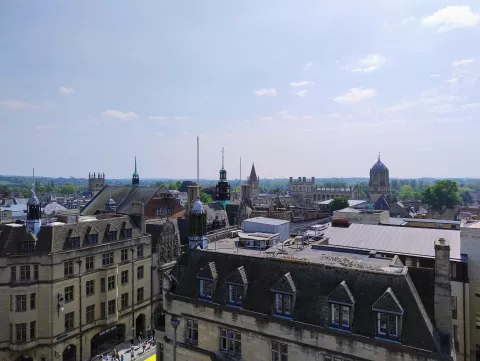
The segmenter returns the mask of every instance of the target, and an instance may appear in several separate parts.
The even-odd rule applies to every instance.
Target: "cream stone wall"
[[[288,345],[288,360],[303,361],[323,360],[323,356],[327,355],[344,360],[387,360],[391,361],[436,360],[447,359],[442,355],[435,355],[404,346],[398,347],[398,351],[392,351],[392,345],[387,343],[383,347],[380,341],[373,341],[368,338],[365,342],[361,341],[363,337],[343,337],[334,333],[323,333],[305,328],[296,328],[280,323],[273,322],[241,314],[234,310],[230,311],[215,310],[210,307],[185,302],[177,300],[169,300],[165,302],[167,308],[166,327],[166,336],[170,341],[164,343],[164,355],[171,355],[173,351],[172,345],[173,329],[170,323],[172,315],[180,320],[180,324],[177,330],[177,342],[185,342],[186,330],[186,319],[197,320],[199,337],[198,344],[199,348],[213,352],[219,356],[220,352],[219,328],[222,327],[241,332],[242,344],[242,354],[241,359],[250,360],[267,361],[271,360],[271,341],[277,341]],[[193,361],[198,360],[205,360],[205,356],[189,350],[183,347],[177,347],[177,360]]]
[[[0,310],[2,317],[0,329],[0,360],[14,361],[21,355],[29,355],[34,361],[53,360],[70,345],[76,346],[77,360],[90,360],[91,354],[91,341],[92,337],[110,326],[117,324],[125,324],[127,342],[132,336],[132,327],[135,323],[135,319],[132,320],[132,302],[135,302],[134,311],[135,318],[141,314],[145,314],[145,329],[151,325],[151,258],[150,235],[145,235],[137,238],[93,246],[60,253],[45,255],[24,255],[0,258]],[[108,309],[108,300],[116,300],[116,313],[101,320],[100,302],[105,302]],[[60,302],[64,312],[58,312],[57,303],[58,293],[65,297],[65,288],[70,286],[74,287],[73,300],[69,302]],[[15,324],[27,323],[27,342],[15,342]],[[15,312],[15,295],[27,295],[27,312]],[[106,267],[102,266],[102,254],[109,251],[114,251],[114,265]],[[20,265],[30,265],[31,281],[20,281]],[[72,330],[65,331],[65,313],[74,312],[74,326]],[[74,271],[73,276],[64,277],[64,262],[72,259]],[[86,323],[86,306],[95,305],[95,313],[94,322]],[[86,283],[90,280],[94,280],[94,294],[86,297]],[[121,294],[129,292],[128,308],[121,309]],[[36,321],[36,338],[31,341],[29,325],[31,321]],[[94,269],[86,271],[86,257],[94,255]],[[17,266],[17,282],[10,282],[10,266]],[[127,284],[122,286],[120,276],[123,270],[129,270],[129,279]],[[36,310],[30,310],[30,293],[36,293]],[[137,303],[137,290],[142,286],[144,290],[144,301]],[[108,276],[116,276],[114,289],[108,290]],[[121,262],[121,249],[129,249],[127,262]],[[137,279],[137,269],[140,265],[144,267],[143,279]],[[34,280],[34,265],[39,265],[39,280]],[[137,258],[137,247],[143,245],[143,258]],[[101,278],[105,278],[106,292],[100,292]],[[134,250],[133,261],[134,274],[132,276],[132,246]],[[76,260],[81,260],[81,279],[79,275],[79,265]],[[132,280],[135,288],[132,295]],[[82,347],[82,359],[80,357],[80,347]],[[13,341],[10,334],[12,326]],[[80,280],[82,286],[80,295]],[[80,311],[82,316],[80,321]]]

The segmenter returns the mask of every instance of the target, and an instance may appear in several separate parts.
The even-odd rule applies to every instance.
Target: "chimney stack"
[[[435,324],[440,336],[441,347],[447,352],[451,351],[452,326],[452,304],[450,272],[451,267],[450,260],[450,247],[448,242],[444,238],[440,238],[435,241],[435,274],[434,297],[434,314]]]
[[[186,214],[189,215],[191,211],[193,204],[200,196],[200,186],[198,185],[194,185],[196,186],[188,186],[187,203],[187,205]]]

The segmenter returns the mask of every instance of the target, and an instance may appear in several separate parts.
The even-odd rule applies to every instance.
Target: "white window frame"
[[[199,291],[201,297],[207,299],[211,299],[213,295],[213,282],[212,280],[200,279],[199,286],[200,290]],[[207,284],[209,284],[211,285],[209,295],[207,292],[208,289]]]
[[[393,338],[398,338],[399,334],[399,328],[398,330],[399,322],[399,318],[400,316],[395,314],[384,312],[377,312],[377,334],[381,336],[385,336]],[[395,321],[395,333],[390,333],[390,327],[391,321],[390,317],[394,317]],[[385,332],[381,331],[381,324],[382,326],[381,317],[384,316],[385,318]]]
[[[271,360],[274,361],[288,361],[288,344],[272,341],[271,344]],[[286,350],[287,351],[282,350],[283,346]]]
[[[220,328],[220,351],[224,353],[232,354],[241,355],[241,333],[233,330],[224,328]],[[240,347],[240,351],[237,353],[237,343]],[[223,346],[223,340],[225,340],[225,349]]]
[[[243,290],[244,292],[243,286],[234,284],[228,284],[228,298],[229,304],[234,305],[242,305],[243,303]]]
[[[275,298],[274,313],[281,316],[291,317],[293,312],[293,295],[285,293],[276,292],[275,294]],[[286,304],[286,300],[287,296],[290,299],[289,303],[290,307],[287,311],[285,305]]]
[[[351,307],[349,306],[336,303],[331,303],[331,322],[332,326],[341,327],[341,328],[350,329],[350,317]],[[335,318],[335,310],[338,310],[338,319]],[[348,317],[344,317],[344,313],[346,311],[347,315],[346,316]]]

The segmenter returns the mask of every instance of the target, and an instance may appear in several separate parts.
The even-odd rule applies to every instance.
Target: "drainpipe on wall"
[[[83,339],[82,330],[82,280],[81,269],[82,259],[78,259],[77,261],[79,270],[79,296],[80,294],[79,301],[79,318],[80,322],[79,324],[80,344],[80,360],[83,361],[83,344],[82,337]]]

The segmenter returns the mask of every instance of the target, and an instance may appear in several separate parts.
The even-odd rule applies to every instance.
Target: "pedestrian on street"
[[[131,360],[133,361],[135,356],[133,348],[132,347],[131,354]]]
[[[124,356],[122,353],[120,356],[120,361],[124,361]]]

